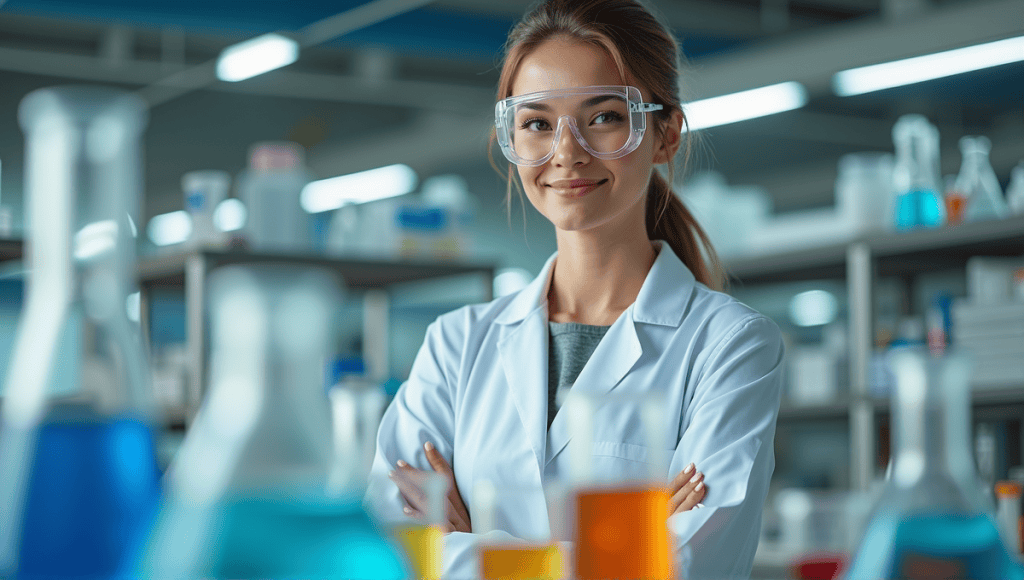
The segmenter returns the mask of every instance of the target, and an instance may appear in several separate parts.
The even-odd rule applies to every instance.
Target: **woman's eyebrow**
[[[622,100],[622,97],[614,95],[599,95],[585,100],[581,104],[581,108],[586,108],[594,106],[609,100]],[[544,111],[551,111],[551,107],[543,102],[528,102],[521,105],[522,108],[526,109]]]

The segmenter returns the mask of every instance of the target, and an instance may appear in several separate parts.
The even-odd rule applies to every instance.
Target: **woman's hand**
[[[695,464],[691,463],[671,481],[670,488],[671,498],[669,504],[669,511],[670,515],[690,510],[696,507],[704,507],[700,503],[704,498],[707,492],[707,488],[704,484],[704,474],[696,470]]]
[[[460,494],[452,469],[444,458],[431,443],[427,442],[424,446],[426,456],[434,471],[446,481],[445,518],[443,525],[445,534],[453,531],[471,532],[471,522],[468,511]],[[396,462],[397,469],[388,475],[397,486],[407,505],[404,510],[407,515],[421,519],[429,512],[427,495],[425,491],[424,476],[426,472],[418,470],[401,459]]]

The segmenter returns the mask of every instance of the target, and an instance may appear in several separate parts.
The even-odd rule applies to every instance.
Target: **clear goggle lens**
[[[642,139],[646,124],[645,112],[661,109],[660,105],[643,103],[638,88],[625,86],[587,87],[555,91],[548,91],[507,98],[496,105],[496,126],[499,142],[505,155],[511,162],[521,165],[540,165],[551,158],[559,141],[567,137],[567,129],[586,151],[599,158],[612,159],[624,156],[636,149]]]

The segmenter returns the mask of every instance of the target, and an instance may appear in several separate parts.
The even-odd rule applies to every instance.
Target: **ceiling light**
[[[773,85],[691,102],[684,106],[689,131],[694,131],[769,115],[799,108],[807,103],[807,92],[804,86],[793,81]]]
[[[295,40],[273,33],[269,33],[225,48],[219,56],[216,68],[217,77],[222,81],[235,82],[247,79],[293,63],[298,58],[299,46]]]
[[[834,75],[832,81],[833,91],[840,96],[851,96],[935,79],[1024,60],[1024,36],[983,44],[842,71]]]
[[[347,204],[363,203],[410,193],[415,189],[418,180],[416,172],[409,166],[402,164],[396,164],[371,170],[315,181],[306,185],[302,191],[300,201],[302,207],[309,213],[315,213],[337,209]]]

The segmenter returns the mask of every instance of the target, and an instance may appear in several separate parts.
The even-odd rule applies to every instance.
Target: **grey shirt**
[[[575,381],[610,326],[595,326],[572,322],[563,323],[549,322],[549,369],[548,426],[550,427],[558,410],[560,402],[559,392],[568,390]]]

